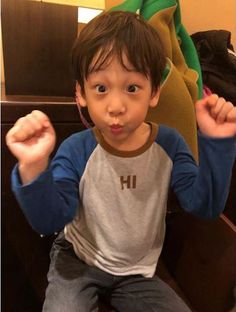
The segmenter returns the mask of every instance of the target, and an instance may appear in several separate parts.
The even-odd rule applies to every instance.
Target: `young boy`
[[[55,143],[55,133],[49,119],[43,112],[37,111],[19,119],[7,135],[7,144],[19,162],[13,172],[13,189],[22,208],[32,227],[41,234],[49,234],[64,228],[55,241],[52,251],[44,311],[57,312],[86,312],[97,311],[97,299],[100,294],[107,294],[115,310],[125,312],[165,311],[180,312],[191,311],[174,291],[154,274],[163,243],[165,232],[166,205],[169,186],[174,189],[183,208],[187,211],[204,218],[215,218],[223,211],[229,187],[232,166],[235,158],[236,144],[236,107],[215,95],[196,102],[196,113],[199,129],[200,167],[196,164],[182,137],[174,129],[144,121],[149,107],[155,107],[158,103],[161,79],[166,62],[159,38],[155,30],[134,13],[114,12],[103,14],[91,21],[82,31],[73,48],[72,61],[77,83],[76,88],[77,104],[87,108],[95,127],[75,134],[64,141],[51,163],[49,159]]]

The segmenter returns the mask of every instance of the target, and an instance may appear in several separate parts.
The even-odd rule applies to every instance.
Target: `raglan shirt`
[[[13,190],[23,211],[33,228],[41,234],[49,234],[64,228],[65,236],[68,241],[72,243],[77,256],[88,264],[114,275],[125,275],[140,274],[146,277],[154,276],[156,265],[162,249],[165,233],[165,221],[168,191],[170,187],[174,190],[184,210],[203,218],[215,218],[223,211],[227,197],[231,178],[231,172],[236,154],[236,137],[217,139],[210,138],[199,134],[199,143],[200,159],[198,167],[182,136],[174,129],[161,125],[150,123],[151,133],[147,142],[140,148],[134,151],[120,151],[116,150],[106,143],[97,128],[89,129],[75,134],[66,139],[58,150],[48,169],[31,183],[23,186],[20,180],[17,165],[13,171],[12,178]]]

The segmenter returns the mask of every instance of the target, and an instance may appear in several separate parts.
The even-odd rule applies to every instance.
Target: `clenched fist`
[[[200,100],[196,104],[196,114],[198,125],[202,133],[211,137],[219,138],[222,137],[228,137],[236,135],[236,108],[231,102],[227,101],[223,98],[213,93],[212,95]]]
[[[21,177],[23,183],[28,183],[39,175],[43,171],[47,168],[49,157],[53,150],[55,145],[56,137],[55,132],[52,126],[48,117],[43,112],[36,110],[29,114],[17,120],[15,124],[8,132],[6,136],[6,143],[8,147],[14,156],[18,159],[19,163],[19,170]]]

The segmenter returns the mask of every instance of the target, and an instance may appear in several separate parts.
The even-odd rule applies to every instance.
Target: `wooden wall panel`
[[[76,7],[52,4],[23,0],[2,0],[2,30],[5,78],[6,94],[43,95],[72,96],[74,93],[74,84],[70,68],[70,53],[72,45],[77,35],[77,11]]]

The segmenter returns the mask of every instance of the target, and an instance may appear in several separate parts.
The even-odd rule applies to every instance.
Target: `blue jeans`
[[[99,296],[103,296],[109,299],[109,301],[114,310],[120,312],[192,312],[186,305],[169,286],[156,276],[152,278],[146,278],[140,275],[126,276],[115,276],[107,273],[95,267],[89,266],[78,258],[75,254],[73,250],[72,244],[66,241],[62,232],[55,241],[52,248],[51,255],[51,262],[48,277],[49,284],[46,293],[46,297],[43,308],[43,312],[93,312],[98,311],[97,303]]]

